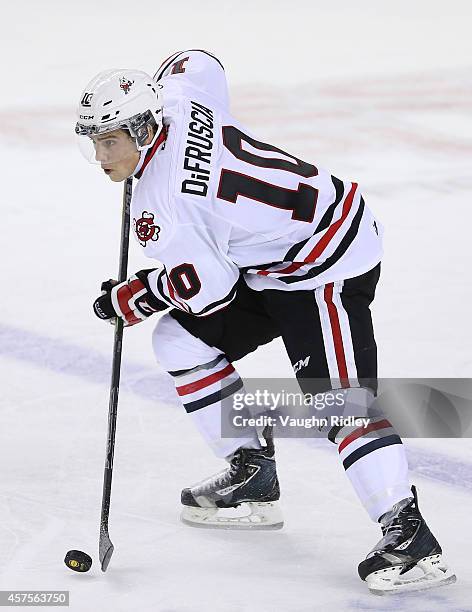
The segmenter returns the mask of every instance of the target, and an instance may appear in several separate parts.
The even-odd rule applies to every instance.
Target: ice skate
[[[181,499],[183,506],[181,521],[194,527],[240,529],[280,529],[283,525],[283,518],[278,502],[280,495],[272,440],[268,440],[267,447],[257,450],[240,448],[236,451],[232,457],[228,468],[189,488],[183,489]]]
[[[383,515],[379,520],[382,528],[383,537],[358,567],[359,576],[366,582],[371,593],[379,595],[427,589],[455,582],[457,578],[442,559],[442,549],[421,515],[418,506],[416,488],[412,486],[413,497],[402,500],[393,506],[392,510]]]

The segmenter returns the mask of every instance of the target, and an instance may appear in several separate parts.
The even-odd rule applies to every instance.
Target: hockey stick
[[[108,526],[111,492],[116,426],[120,376],[123,332],[123,320],[117,316],[115,325],[112,368],[109,405],[106,457],[104,473],[99,542],[99,556],[102,572],[106,571],[113,553],[114,547],[109,536]],[[122,221],[118,281],[123,282],[127,277],[128,255],[130,224],[130,206],[132,194],[132,177],[126,179],[123,191]]]

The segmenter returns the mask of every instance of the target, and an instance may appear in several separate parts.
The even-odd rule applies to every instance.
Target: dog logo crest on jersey
[[[123,93],[128,94],[132,85],[134,84],[134,81],[131,81],[125,78],[126,77],[121,77],[120,80],[120,88],[125,92]]]
[[[154,214],[143,210],[142,217],[137,220],[133,219],[134,228],[139,242],[141,246],[146,247],[148,241],[150,240],[154,242],[158,240],[159,234],[161,228],[154,223]]]

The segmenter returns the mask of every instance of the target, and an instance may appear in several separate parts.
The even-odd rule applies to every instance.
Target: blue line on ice
[[[38,333],[10,326],[0,324],[0,355],[24,361],[57,373],[76,376],[93,383],[109,384],[111,368],[111,357],[106,357],[92,349],[84,348],[63,340],[42,335]],[[446,455],[414,448],[407,446],[410,469],[418,475],[426,477],[472,491],[472,464]],[[135,363],[123,361],[121,389],[149,400],[160,401],[179,406],[171,380],[157,370],[153,372]],[[315,446],[331,450],[331,445],[327,446],[320,440],[310,440]]]
[[[471,463],[440,453],[413,448],[408,443],[406,443],[408,462],[410,469],[420,476],[422,476],[456,486],[472,492],[472,467]]]
[[[42,335],[38,333],[8,325],[0,325],[0,355],[24,361],[57,373],[75,376],[92,383],[109,384],[111,372],[111,354],[107,357],[92,349],[82,347],[67,341]],[[122,391],[131,392],[146,399],[153,401],[164,401],[171,404],[180,405],[176,396],[174,387],[169,377],[159,372],[156,365],[156,371],[151,371],[147,368],[123,359],[120,387]]]

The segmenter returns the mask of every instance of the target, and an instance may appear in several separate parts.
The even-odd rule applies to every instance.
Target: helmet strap
[[[131,174],[131,176],[137,174],[141,169],[144,163],[147,151],[150,145],[140,150],[140,157],[138,163],[136,167]]]
[[[166,126],[162,126],[162,128],[150,144],[145,147],[141,152],[140,159],[138,164],[134,172],[134,176],[137,178],[140,178],[141,174],[144,170],[149,162],[152,158],[163,146],[167,138],[168,129]]]

